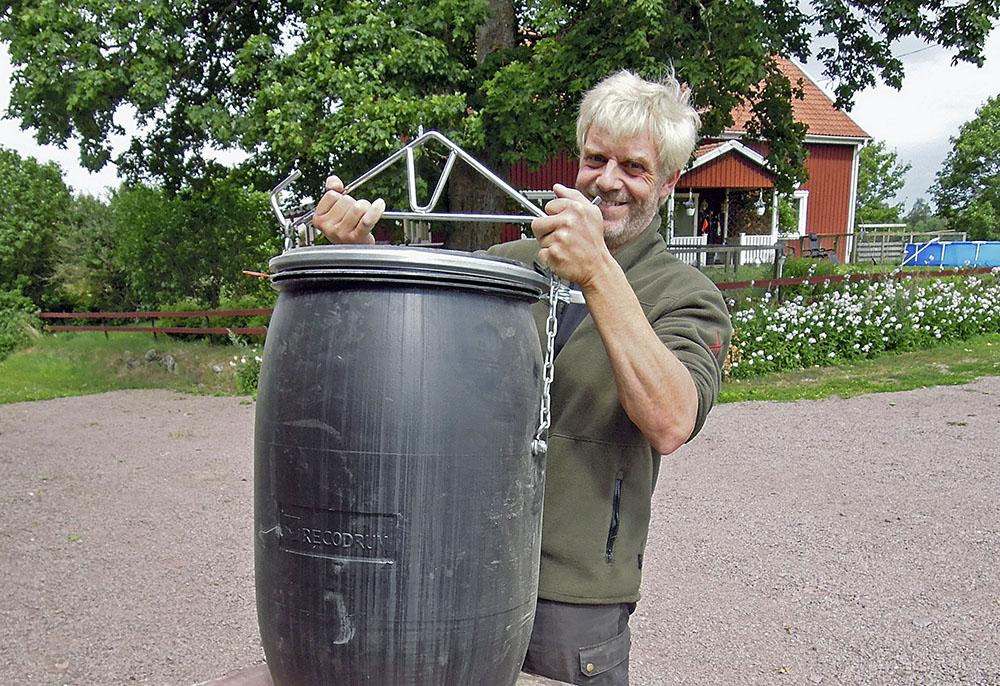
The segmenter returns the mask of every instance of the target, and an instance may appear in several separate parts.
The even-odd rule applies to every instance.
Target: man
[[[535,238],[492,247],[489,253],[545,266],[583,292],[587,311],[565,318],[551,391],[552,423],[549,432],[538,601],[525,670],[571,683],[616,686],[628,684],[629,617],[637,601],[653,491],[662,455],[668,455],[698,433],[717,396],[731,333],[729,315],[720,293],[707,278],[668,254],[659,232],[659,209],[670,194],[695,145],[700,119],[688,102],[690,94],[672,77],[654,84],[624,70],[600,82],[583,99],[576,129],[581,161],[574,189],[556,184],[555,197],[531,225]],[[312,221],[334,243],[374,243],[370,232],[386,207],[381,199],[371,203],[342,195],[343,183],[331,176]],[[567,338],[566,319],[580,322]],[[538,303],[537,317],[544,323],[545,303]]]

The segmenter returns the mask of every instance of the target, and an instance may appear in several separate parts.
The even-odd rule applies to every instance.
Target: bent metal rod
[[[384,218],[396,219],[506,223],[529,223],[536,217],[546,216],[544,211],[452,141],[438,131],[431,130],[423,133],[346,186],[344,192],[350,193],[389,167],[400,159],[405,157],[410,211],[387,211],[382,214]],[[532,216],[518,215],[459,213],[445,213],[433,211],[442,194],[456,159],[461,159],[482,175],[529,212]],[[302,174],[295,169],[291,174],[272,189],[270,196],[271,206],[284,231],[285,249],[314,244],[315,230],[311,222],[316,207],[293,218],[287,217],[280,204],[280,194]],[[429,202],[423,206],[418,203],[417,195],[414,151],[433,139],[449,149],[449,154]],[[299,233],[299,226],[304,228],[304,236]]]

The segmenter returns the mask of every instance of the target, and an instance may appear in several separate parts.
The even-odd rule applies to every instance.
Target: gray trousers
[[[636,607],[634,603],[603,605],[568,604],[538,599],[536,606],[536,612],[528,650],[523,667],[524,671],[573,684],[585,684],[589,686],[628,686],[630,635],[628,625],[629,617]]]

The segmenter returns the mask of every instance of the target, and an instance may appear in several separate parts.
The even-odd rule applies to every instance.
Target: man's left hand
[[[578,190],[558,184],[552,187],[557,197],[546,204],[545,209],[548,216],[535,218],[531,224],[532,231],[540,243],[539,260],[561,278],[577,283],[583,288],[613,259],[604,240],[604,220],[600,208]]]

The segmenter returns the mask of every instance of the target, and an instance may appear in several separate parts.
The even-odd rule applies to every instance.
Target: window
[[[806,232],[806,227],[808,196],[809,192],[804,190],[796,191],[790,196],[782,196],[779,200],[779,234],[786,236],[804,236]]]

